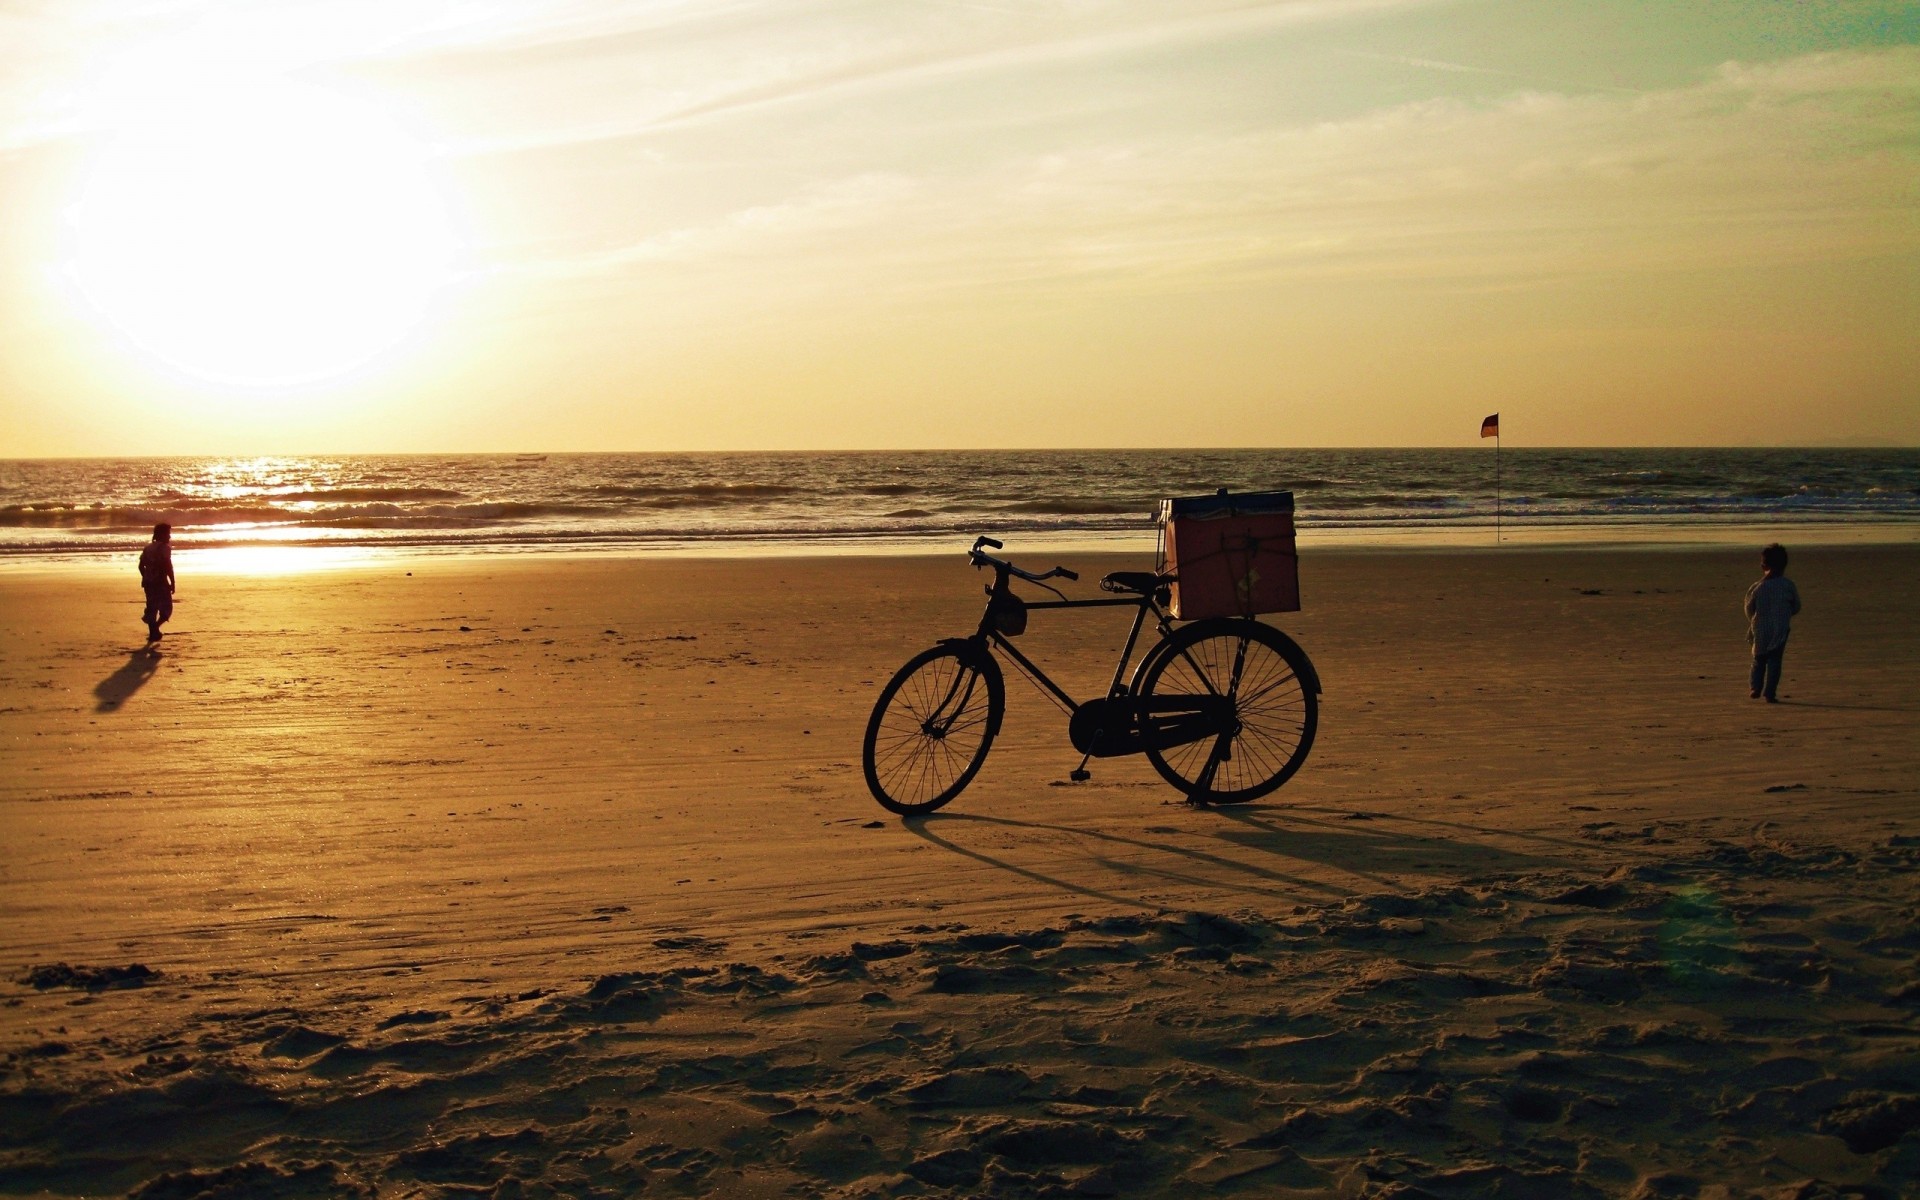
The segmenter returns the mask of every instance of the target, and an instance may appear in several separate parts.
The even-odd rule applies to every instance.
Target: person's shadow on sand
[[[129,698],[151,678],[161,661],[161,654],[156,648],[143,648],[132,653],[127,662],[112,674],[96,685],[94,692],[97,702],[96,711],[104,712],[113,711]]]

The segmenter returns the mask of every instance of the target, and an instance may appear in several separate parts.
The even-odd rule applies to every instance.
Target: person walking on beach
[[[148,643],[161,640],[160,626],[171,617],[175,579],[171,557],[170,524],[160,523],[154,527],[152,539],[142,551],[139,562],[139,570],[146,601],[143,618],[148,628]]]
[[[1784,576],[1789,555],[1782,545],[1774,542],[1761,551],[1763,576],[1747,590],[1743,608],[1749,619],[1748,639],[1752,644],[1753,657],[1750,679],[1750,698],[1776,703],[1784,650],[1788,638],[1791,617],[1801,612],[1801,603],[1795,584]]]

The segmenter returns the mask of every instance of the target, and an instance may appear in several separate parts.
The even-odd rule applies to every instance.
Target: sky
[[[285,0],[0,0],[0,457],[324,452],[1469,445],[1496,409],[1509,445],[1917,445],[1920,433],[1920,5],[1730,0]]]

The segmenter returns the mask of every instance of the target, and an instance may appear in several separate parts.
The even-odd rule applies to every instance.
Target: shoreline
[[[259,539],[195,548],[190,526],[176,534],[176,552],[208,573],[241,574],[320,570],[405,561],[508,561],[661,559],[740,560],[884,558],[936,558],[962,554],[974,533],[935,537],[788,538],[722,537],[641,541],[402,543],[346,539],[294,542]],[[1497,546],[1492,525],[1463,528],[1300,528],[1297,535],[1301,554],[1427,554],[1586,551],[1652,552],[1754,548],[1773,540],[1807,548],[1892,547],[1920,545],[1920,521],[1806,521],[1802,522],[1592,523],[1506,527]],[[1153,530],[989,533],[1028,554],[1152,555],[1158,542]],[[79,550],[0,549],[0,577],[39,570],[116,570],[145,543],[131,538],[111,548]]]

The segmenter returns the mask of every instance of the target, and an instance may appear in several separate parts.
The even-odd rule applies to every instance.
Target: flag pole
[[[1502,496],[1500,454],[1501,442],[1498,412],[1488,415],[1483,421],[1480,430],[1481,438],[1494,437],[1496,443],[1495,464],[1496,546],[1502,541]]]

